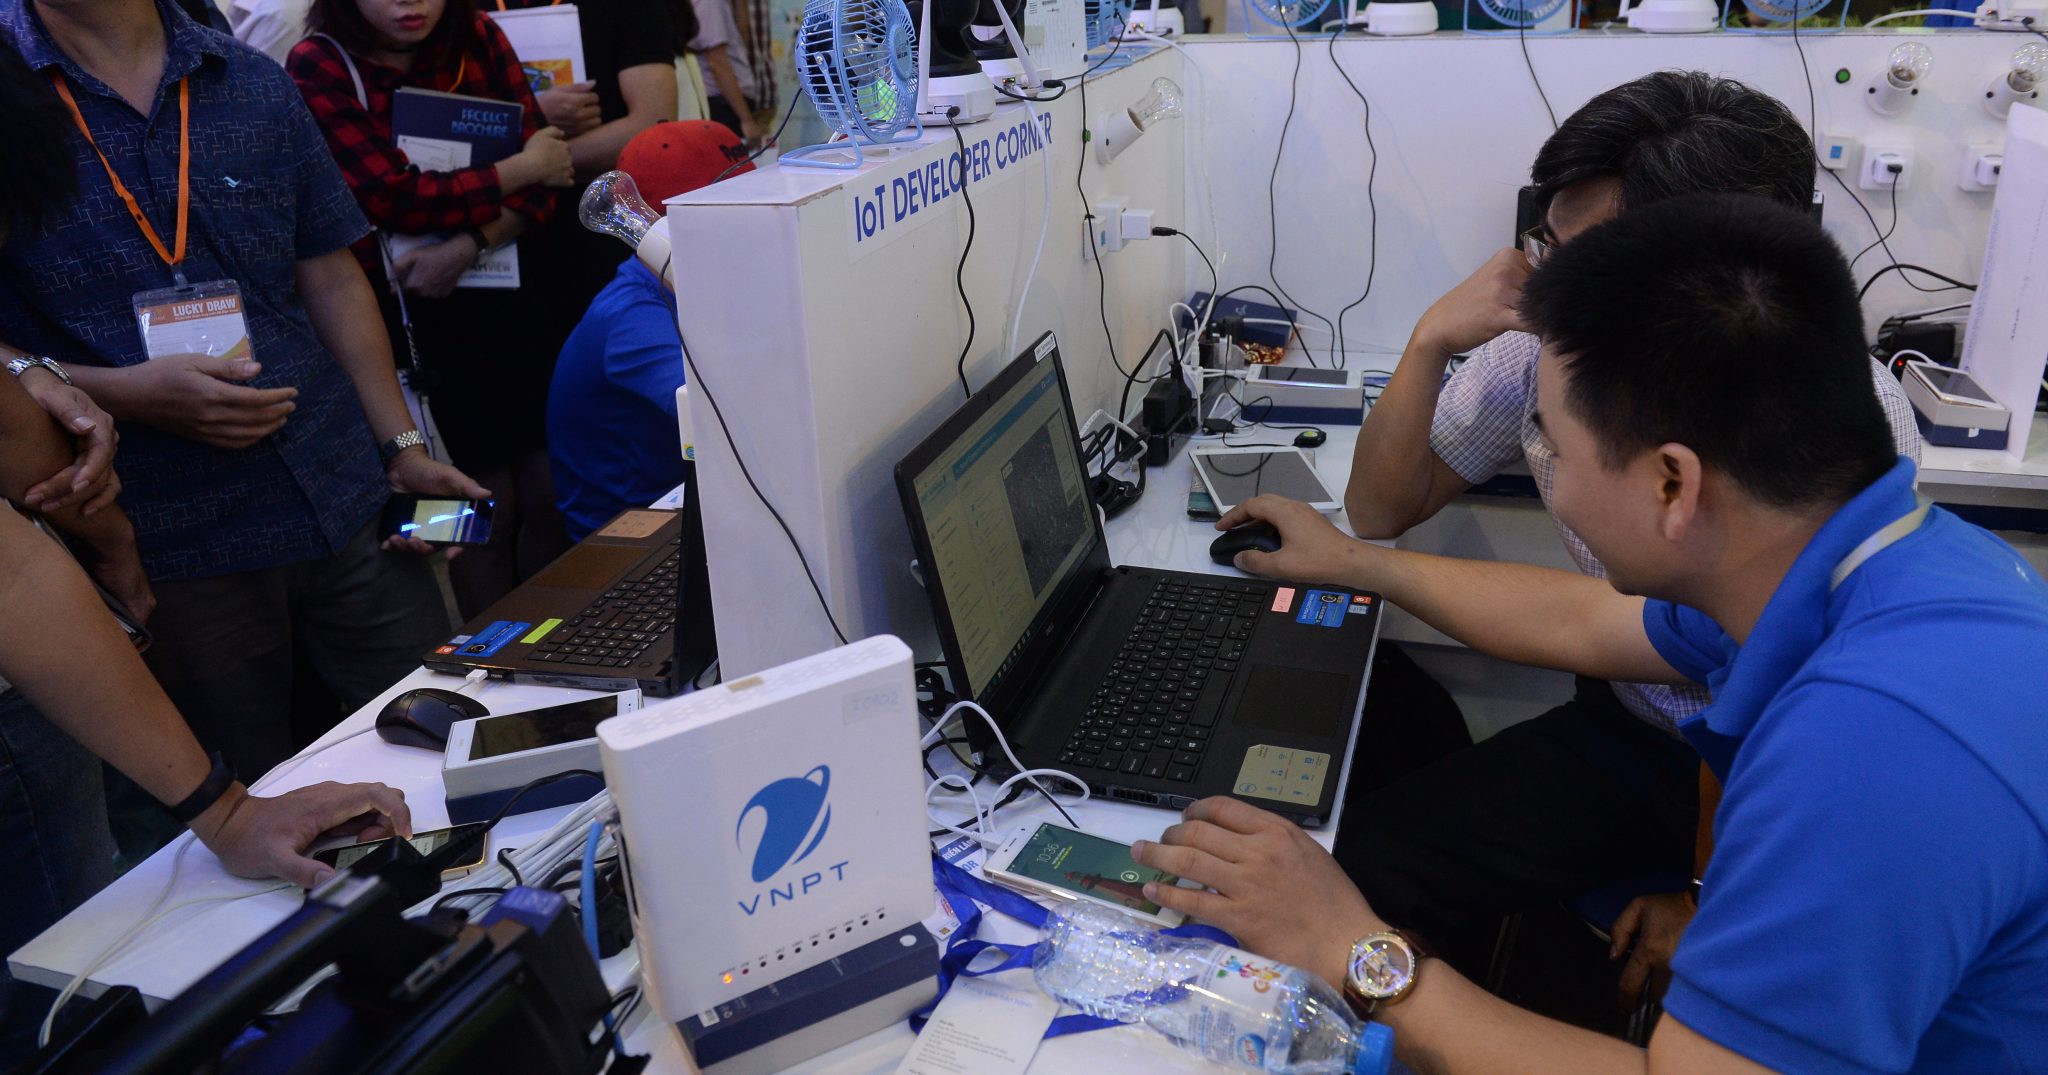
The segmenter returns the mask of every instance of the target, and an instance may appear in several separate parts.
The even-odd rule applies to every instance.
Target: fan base
[[[1360,16],[1354,18],[1347,28],[1358,27],[1375,36],[1420,36],[1434,33],[1438,28],[1438,16],[1434,3],[1393,0],[1390,2],[1374,2],[1366,4]]]
[[[1710,33],[1717,28],[1721,10],[1708,0],[1645,0],[1626,13],[1624,18],[1630,28],[1639,32],[1654,34]]]

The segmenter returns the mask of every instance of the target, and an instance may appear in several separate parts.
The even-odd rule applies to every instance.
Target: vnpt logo
[[[750,819],[759,811],[759,835],[753,853],[750,871],[753,882],[760,884],[809,857],[824,839],[832,819],[829,802],[830,768],[820,764],[801,777],[778,779],[759,790],[744,807],[735,828],[735,846],[744,852]],[[847,862],[840,862],[765,890],[770,906],[805,895],[824,882],[827,870],[842,881]],[[763,893],[756,893],[751,900],[738,901],[741,909],[751,916],[759,907]]]

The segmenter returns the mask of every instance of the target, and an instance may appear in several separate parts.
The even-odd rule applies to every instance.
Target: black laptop
[[[1377,595],[1337,587],[1289,585],[1217,575],[1113,566],[1093,503],[1056,343],[1049,333],[974,396],[895,469],[955,692],[990,711],[1025,767],[1057,767],[1087,780],[1095,794],[1176,809],[1209,795],[1230,794],[1313,827],[1330,819],[1354,741],[1383,604]]]
[[[678,693],[715,661],[716,647],[699,508],[692,474],[680,510],[633,509],[623,512],[469,622],[456,635],[425,653],[421,662],[433,671],[465,675],[480,667],[496,678],[543,685],[610,691],[638,688],[648,695],[669,696]]]

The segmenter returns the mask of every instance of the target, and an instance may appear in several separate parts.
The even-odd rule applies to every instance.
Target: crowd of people
[[[2008,1071],[2047,1056],[2048,753],[2022,702],[2042,696],[2048,588],[2004,543],[1912,498],[1920,438],[1896,380],[1867,357],[1855,285],[1835,244],[1807,216],[1815,165],[1808,135],[1779,101],[1725,78],[1662,71],[1598,95],[1560,124],[1531,167],[1541,224],[1428,309],[1358,439],[1343,534],[1305,505],[1259,497],[1222,520],[1276,525],[1282,549],[1240,556],[1247,571],[1368,587],[1482,652],[1579,676],[1555,709],[1354,796],[1333,856],[1275,817],[1236,801],[1204,801],[1135,855],[1210,888],[1147,890],[1158,902],[1228,928],[1249,947],[1345,984],[1363,939],[1397,935],[1417,962],[1408,986],[1367,1006],[1398,1029],[1409,1062],[1449,1070],[1743,1069]],[[576,220],[583,186],[620,167],[656,202],[743,168],[774,99],[760,8],[740,0],[588,0],[577,5],[588,79],[539,87],[488,10],[452,0],[0,0],[0,360],[0,576],[0,815],[8,818],[0,944],[15,949],[110,879],[117,864],[188,828],[235,873],[315,884],[331,871],[303,853],[328,831],[410,832],[404,797],[379,784],[326,784],[266,797],[243,785],[409,673],[452,626],[425,542],[381,534],[376,519],[394,493],[486,498],[497,504],[490,540],[446,561],[456,612],[471,617],[622,509],[652,501],[685,477],[675,395],[684,378],[672,295],[658,276]],[[1629,988],[1669,981],[1667,1017],[1646,1054],[1540,1021],[1473,988],[1462,950],[1503,915],[1628,881],[1641,893],[1613,925]],[[1433,557],[1357,541],[1400,535],[1514,462],[1526,463],[1579,573]],[[403,90],[458,94],[520,105],[519,149],[489,165],[420,168],[393,124]],[[194,290],[239,310],[247,346],[197,354],[145,323],[153,296]],[[0,993],[0,1056],[22,1056],[43,1010],[11,980]],[[513,287],[464,286],[484,258],[518,266]],[[1916,675],[1905,654],[1973,670],[1951,683]]]

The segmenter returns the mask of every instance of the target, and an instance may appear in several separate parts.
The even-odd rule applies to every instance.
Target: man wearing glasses
[[[1429,309],[1415,327],[1395,373],[1361,429],[1345,501],[1349,521],[1360,538],[1395,538],[1520,459],[1550,507],[1553,466],[1534,421],[1538,343],[1516,312],[1524,284],[1546,252],[1618,214],[1690,193],[1750,193],[1797,210],[1809,210],[1815,173],[1812,144],[1796,117],[1777,100],[1734,81],[1691,71],[1648,74],[1597,96],[1564,121],[1531,166],[1540,225],[1524,235],[1520,249],[1503,249]],[[1498,917],[1638,878],[1694,878],[1702,787],[1698,755],[1677,733],[1677,723],[1703,709],[1708,695],[1698,688],[1579,679],[1572,700],[1345,806],[1348,818],[1336,855],[1389,920],[1445,942]],[[1662,965],[1691,911],[1683,894],[1637,900],[1615,923],[1617,955],[1640,935],[1623,980],[1624,996],[1635,996],[1645,975]],[[1873,381],[1900,452],[1918,461],[1920,444],[1911,410],[1895,380],[1873,361]],[[1608,570],[1569,527],[1557,524],[1568,551],[1583,573],[1605,579]],[[1446,379],[1445,369],[1459,355],[1467,357]]]

